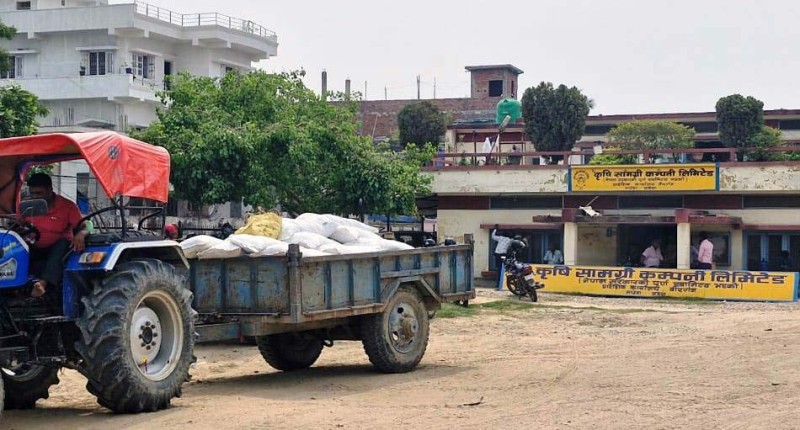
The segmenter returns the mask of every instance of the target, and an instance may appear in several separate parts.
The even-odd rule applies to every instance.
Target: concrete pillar
[[[743,230],[739,229],[733,229],[731,232],[731,242],[729,246],[729,252],[731,256],[731,265],[730,269],[735,270],[746,270],[746,265],[744,259],[744,237]]]
[[[577,223],[571,222],[564,222],[564,243],[563,247],[564,253],[564,264],[568,266],[577,265],[578,245],[578,227]]]
[[[691,262],[691,224],[687,223],[677,223],[677,269],[689,269]]]

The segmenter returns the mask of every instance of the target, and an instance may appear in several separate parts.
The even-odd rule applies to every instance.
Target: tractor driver
[[[39,277],[33,282],[31,297],[41,297],[46,293],[49,286],[56,286],[60,285],[63,269],[63,260],[71,249],[81,253],[85,248],[85,239],[88,233],[83,224],[79,224],[82,218],[81,214],[76,204],[59,195],[54,193],[51,176],[43,173],[35,173],[29,177],[27,183],[31,199],[44,199],[49,207],[47,215],[33,216],[28,219],[40,232],[40,239],[33,244],[31,251],[31,261],[39,271]]]

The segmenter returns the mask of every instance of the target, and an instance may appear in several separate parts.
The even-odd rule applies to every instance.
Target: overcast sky
[[[258,65],[269,71],[306,69],[308,86],[319,92],[321,70],[329,71],[329,90],[343,90],[345,78],[350,77],[353,89],[363,91],[367,81],[367,99],[383,99],[385,86],[390,99],[416,98],[416,76],[421,74],[423,99],[433,97],[433,81],[437,82],[436,98],[468,96],[470,83],[463,66],[510,63],[524,70],[519,87],[524,89],[544,81],[578,87],[595,102],[594,114],[713,111],[717,98],[737,92],[763,100],[767,109],[800,107],[800,0],[564,0],[494,1],[462,0],[447,2],[431,0],[372,1],[226,0],[147,0],[152,4],[183,13],[216,12],[252,20],[278,33],[278,56]]]

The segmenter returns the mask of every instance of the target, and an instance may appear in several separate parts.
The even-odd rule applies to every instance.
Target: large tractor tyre
[[[285,371],[291,371],[303,369],[310,367],[319,357],[323,348],[323,342],[319,339],[309,334],[300,332],[302,333],[284,333],[257,337],[256,341],[261,355],[270,366],[278,370]]]
[[[189,379],[189,366],[194,362],[193,349],[194,338],[192,294],[185,286],[185,278],[176,274],[172,266],[158,260],[146,259],[121,264],[98,285],[92,293],[82,300],[85,309],[77,323],[82,333],[82,340],[75,344],[84,361],[84,372],[88,379],[87,389],[96,396],[99,404],[118,413],[151,412],[167,408],[174,397],[180,397],[182,384]]]
[[[374,367],[383,373],[401,373],[413,370],[421,360],[424,355],[429,337],[429,320],[428,313],[419,292],[414,287],[401,287],[388,302],[382,313],[365,317],[362,326],[362,341],[364,349]]]
[[[2,373],[2,382],[0,390],[0,399],[3,398],[2,391],[8,391],[2,403],[6,410],[19,409],[31,409],[35,407],[35,403],[40,399],[47,399],[49,396],[49,388],[59,383],[59,379],[57,375],[58,369],[44,366],[32,365],[25,364],[14,369],[0,369]]]

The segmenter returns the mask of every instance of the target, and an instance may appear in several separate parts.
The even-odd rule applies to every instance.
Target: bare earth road
[[[706,303],[577,297],[544,294],[539,305],[486,305],[489,301],[509,298],[504,294],[482,290],[473,315],[434,319],[428,352],[416,372],[387,376],[373,371],[359,343],[343,342],[325,351],[313,369],[286,374],[269,369],[254,347],[236,346],[198,347],[194,380],[168,410],[152,414],[114,415],[99,406],[84,389],[85,380],[74,371],[63,372],[61,384],[51,389],[51,397],[29,411],[6,411],[0,421],[0,429],[32,430],[39,429],[259,429],[268,428],[351,429],[394,428],[458,429],[612,429],[635,428],[660,429],[800,429],[800,304]]]

